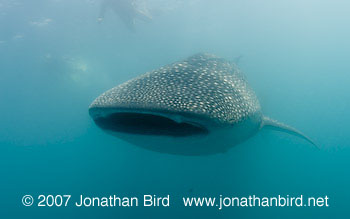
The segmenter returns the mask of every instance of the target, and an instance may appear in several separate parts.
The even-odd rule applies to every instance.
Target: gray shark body
[[[107,132],[133,144],[147,149],[164,153],[187,155],[201,155],[223,153],[257,133],[263,127],[272,127],[281,131],[285,131],[303,138],[312,143],[310,139],[295,129],[263,116],[259,102],[255,94],[235,64],[210,54],[200,53],[180,62],[165,66],[137,77],[107,91],[97,98],[90,106],[89,113],[99,127]]]

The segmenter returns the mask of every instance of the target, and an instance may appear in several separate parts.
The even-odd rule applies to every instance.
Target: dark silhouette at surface
[[[112,10],[125,24],[130,30],[134,31],[135,20],[148,21],[152,19],[150,16],[138,9],[137,10],[136,4],[134,0],[103,0],[101,4],[101,7],[98,19],[99,22],[103,22],[105,15],[108,10]]]

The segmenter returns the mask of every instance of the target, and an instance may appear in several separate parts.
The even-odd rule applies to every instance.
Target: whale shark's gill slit
[[[114,113],[104,117],[99,117],[94,120],[97,125],[101,128],[108,131],[128,133],[131,134],[154,135],[158,135],[178,137],[182,137],[196,135],[204,135],[210,133],[206,128],[192,124],[184,122],[179,123],[173,120],[163,116],[149,114],[139,113]]]

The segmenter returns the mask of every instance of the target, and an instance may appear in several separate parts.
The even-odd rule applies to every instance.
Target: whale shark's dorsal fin
[[[312,144],[318,148],[318,147],[311,139],[301,132],[294,128],[272,119],[268,117],[264,116],[262,121],[261,128],[265,127],[268,128],[279,131],[291,134],[296,136],[302,138]]]
[[[239,65],[241,60],[243,57],[243,55],[240,55],[233,58],[235,59],[231,60],[237,65]]]

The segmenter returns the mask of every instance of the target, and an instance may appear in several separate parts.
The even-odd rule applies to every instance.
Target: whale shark
[[[132,144],[146,149],[163,153],[182,155],[195,156],[224,153],[234,146],[248,139],[264,128],[269,128],[295,135],[315,145],[311,139],[296,129],[265,116],[262,112],[259,100],[242,73],[235,63],[211,54],[199,53],[188,58],[146,73],[117,86],[103,93],[92,102],[89,108],[89,113],[97,126],[106,132]]]

